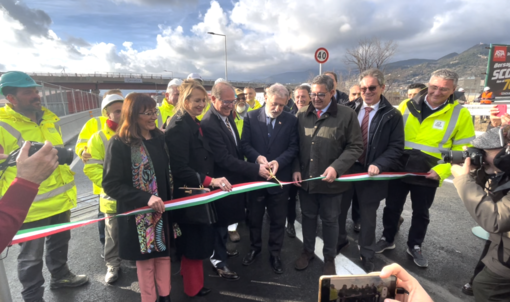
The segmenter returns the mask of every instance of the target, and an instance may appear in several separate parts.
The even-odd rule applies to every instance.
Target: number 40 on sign
[[[320,65],[320,74],[322,74],[322,64],[327,62],[329,58],[329,53],[326,48],[320,47],[322,48],[318,48],[315,53],[315,59]]]

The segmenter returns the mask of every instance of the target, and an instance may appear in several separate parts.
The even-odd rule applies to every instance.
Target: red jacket
[[[0,200],[0,251],[4,249],[11,241],[22,225],[27,215],[29,209],[38,192],[39,185],[36,184],[21,178],[15,178],[8,189],[5,194]]]

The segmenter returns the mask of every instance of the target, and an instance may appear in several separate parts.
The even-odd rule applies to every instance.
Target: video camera
[[[485,152],[481,149],[471,147],[464,151],[455,151],[451,150],[441,151],[442,158],[445,163],[456,164],[463,164],[468,156],[471,160],[471,165],[477,168],[481,167],[483,165]]]
[[[74,153],[72,149],[68,148],[68,149],[60,147],[54,147],[57,151],[59,165],[65,165],[63,164],[71,165],[74,158]],[[11,166],[16,166],[16,159],[18,156],[21,149],[20,147],[19,149],[12,151],[4,162],[4,163],[0,164],[0,171],[4,170]],[[29,156],[31,156],[45,145],[37,142],[31,142],[31,146],[29,150]]]

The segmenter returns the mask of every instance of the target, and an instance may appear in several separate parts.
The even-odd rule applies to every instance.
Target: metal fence
[[[84,111],[86,111],[100,107],[101,102],[99,96],[96,94],[75,89],[72,89],[64,87],[43,82],[38,82],[38,84],[43,85],[39,89],[43,106],[50,110],[58,116],[63,116]]]

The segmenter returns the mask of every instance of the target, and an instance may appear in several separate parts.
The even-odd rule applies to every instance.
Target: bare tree
[[[396,52],[398,45],[397,43],[393,41],[382,42],[376,37],[369,39],[363,39],[358,42],[358,46],[348,49],[346,55],[345,53],[344,62],[348,65],[355,65],[359,73],[371,68],[377,68],[383,70],[386,63]]]

